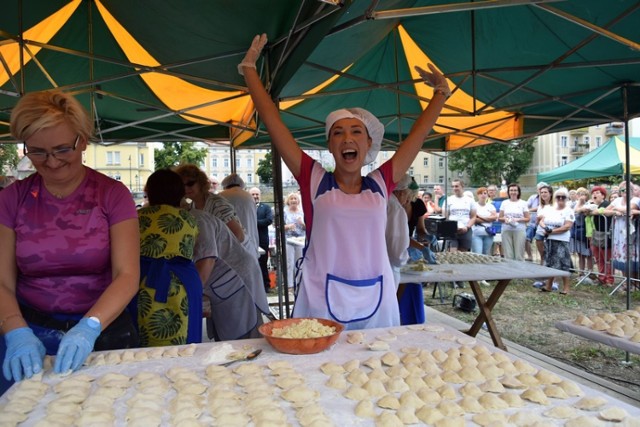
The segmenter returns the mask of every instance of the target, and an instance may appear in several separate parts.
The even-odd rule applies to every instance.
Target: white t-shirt
[[[460,228],[467,227],[470,219],[471,212],[476,210],[476,204],[474,200],[468,197],[459,197],[452,195],[447,198],[446,203],[447,205],[448,219],[452,221],[457,221],[457,227]]]
[[[518,222],[509,223],[505,222],[502,227],[502,232],[511,231],[526,230],[527,223],[519,221],[525,218],[525,214],[528,210],[527,202],[520,200],[514,201],[507,199],[502,202],[500,208],[500,212],[503,212],[503,216],[507,219],[518,220]]]
[[[560,210],[553,208],[545,210],[545,215],[543,221],[545,226],[554,229],[558,228],[564,225],[566,221],[575,222],[575,215],[573,209],[569,207],[565,207],[564,209]],[[553,240],[569,242],[570,238],[570,228],[564,232],[559,234],[550,234],[547,239]]]
[[[544,218],[545,214],[548,210],[552,210],[554,209],[553,205],[549,204],[546,204],[546,205],[538,207],[537,216],[542,221]],[[542,228],[539,224],[541,223],[539,221],[538,224],[536,228],[536,234],[542,235],[546,234]]]
[[[476,204],[476,215],[483,217],[488,217],[496,213],[496,210],[494,205],[490,203],[486,203],[483,207],[479,204]],[[492,222],[487,223],[482,223],[482,226],[474,223],[473,230],[473,236],[485,236],[487,235],[486,231],[485,226],[491,226]]]

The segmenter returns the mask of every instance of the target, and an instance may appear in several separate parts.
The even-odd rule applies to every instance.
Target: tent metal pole
[[[416,16],[420,16],[434,14],[469,11],[494,8],[514,6],[522,6],[561,1],[565,0],[486,0],[473,2],[454,4],[428,6],[403,9],[390,10],[373,12],[369,19],[379,20],[382,19],[393,19]]]
[[[622,88],[623,111],[624,119],[625,149],[625,162],[626,168],[625,172],[627,212],[626,219],[626,263],[625,267],[626,285],[626,309],[629,310],[631,302],[631,281],[632,277],[631,270],[632,262],[630,259],[630,245],[632,240],[630,234],[630,227],[631,217],[629,214],[631,211],[630,201],[633,193],[632,183],[630,177],[631,162],[630,159],[630,138],[629,125],[628,102],[628,88],[625,84]],[[630,355],[628,351],[625,352],[625,364],[630,364]]]

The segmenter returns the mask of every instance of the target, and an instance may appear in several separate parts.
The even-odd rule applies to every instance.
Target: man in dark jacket
[[[270,287],[270,282],[267,264],[269,251],[269,233],[268,228],[273,222],[273,215],[272,208],[268,205],[261,202],[261,191],[257,187],[253,187],[248,191],[256,203],[257,211],[257,223],[259,242],[259,247],[265,251],[265,253],[260,255],[259,262],[263,278],[264,286],[266,291],[269,291]]]

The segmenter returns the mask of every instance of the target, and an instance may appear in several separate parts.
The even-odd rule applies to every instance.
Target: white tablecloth
[[[319,397],[316,401],[336,426],[374,426],[375,420],[359,418],[353,413],[357,402],[344,397],[342,391],[330,388],[325,385],[329,377],[320,371],[320,366],[326,362],[344,363],[356,359],[364,361],[372,357],[381,358],[385,352],[372,352],[366,344],[378,340],[388,340],[391,351],[403,356],[403,351],[419,349],[445,351],[454,347],[483,345],[470,342],[471,338],[451,328],[435,326],[443,330],[439,331],[415,330],[411,327],[365,330],[365,344],[347,344],[347,334],[343,333],[336,344],[331,348],[319,354],[299,356],[282,354],[275,351],[263,339],[257,339],[223,343],[209,343],[198,345],[193,356],[125,363],[114,366],[85,367],[68,378],[78,374],[86,374],[97,378],[113,371],[131,376],[145,371],[163,374],[174,367],[184,367],[196,373],[205,381],[206,360],[215,356],[219,360],[223,353],[231,349],[230,344],[234,349],[263,348],[263,353],[253,363],[263,367],[265,375],[272,383],[276,380],[269,373],[268,363],[275,361],[287,361],[303,376],[308,387],[319,392]],[[43,382],[50,386],[46,394],[23,425],[32,426],[45,415],[46,405],[56,396],[52,386],[66,379],[45,375]],[[571,405],[581,398],[573,397],[563,400],[550,398],[548,407],[526,402],[524,407],[507,409],[501,412],[508,414],[527,412],[533,416],[540,415],[554,406]],[[587,396],[599,396],[605,399],[608,407],[621,407],[634,417],[640,417],[640,408],[634,407],[588,387],[580,386]],[[113,407],[117,426],[126,426],[124,419],[127,408],[126,402],[134,392],[133,388],[117,399]],[[278,397],[282,391],[273,385],[274,399],[285,412],[291,425],[300,425],[295,417],[295,407]],[[198,420],[204,425],[213,425],[213,420],[206,408]],[[0,420],[8,397],[16,388],[15,384],[0,400]],[[492,347],[486,347],[492,353],[502,353],[515,360],[514,356]],[[169,403],[175,391],[167,391],[165,408],[170,408]],[[563,426],[564,420],[546,418],[547,422]],[[579,415],[597,416],[597,412],[578,410]],[[163,425],[169,425],[169,412],[163,415]],[[475,425],[471,420],[472,414],[466,414],[466,425]],[[243,405],[242,401],[228,402],[234,405]],[[462,385],[451,384],[457,391]],[[93,384],[92,394],[97,386],[97,379]],[[457,392],[456,402],[462,397]],[[361,365],[363,371],[371,370]],[[382,409],[376,408],[377,413],[381,413]]]

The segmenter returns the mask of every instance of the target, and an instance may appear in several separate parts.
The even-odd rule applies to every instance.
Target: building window
[[[121,164],[120,157],[120,152],[118,151],[107,151],[107,165],[119,165]]]
[[[144,167],[145,162],[144,153],[139,153],[139,167]]]
[[[236,169],[240,168],[240,159],[236,157],[235,162]]]
[[[253,175],[252,173],[248,173],[247,176],[247,182],[249,183],[253,183]]]
[[[596,136],[595,139],[596,148],[601,146],[602,140],[603,139],[599,136]]]
[[[441,174],[438,178],[438,183],[442,184],[443,182],[444,184],[444,176],[442,175]]]
[[[567,147],[568,140],[567,136],[561,136],[560,139],[561,147]]]
[[[429,176],[425,176],[427,175],[423,176],[423,184],[428,184],[429,182]]]
[[[423,167],[428,167],[429,165],[429,158],[425,156],[423,159]]]
[[[413,166],[411,166],[408,171],[408,174],[413,177],[414,175],[414,170]]]
[[[588,146],[590,142],[590,137],[588,136],[584,136],[583,141],[584,145],[587,145]]]
[[[218,159],[216,157],[212,157],[211,160],[211,167],[213,168],[217,168],[218,166]]]
[[[568,158],[567,156],[563,156],[561,157],[560,166],[563,166],[567,164],[568,162]]]
[[[440,157],[438,160],[438,166],[439,168],[443,168],[444,166],[444,158]]]
[[[230,165],[229,158],[224,158],[223,162],[224,168],[229,168],[229,163]]]
[[[253,158],[249,157],[248,159],[247,157],[247,167],[251,169],[253,168]]]
[[[579,142],[579,138],[578,136],[574,136],[573,139],[573,145],[576,146],[577,146]]]

